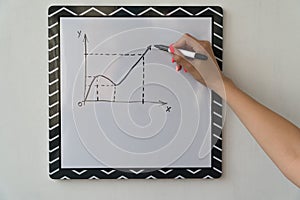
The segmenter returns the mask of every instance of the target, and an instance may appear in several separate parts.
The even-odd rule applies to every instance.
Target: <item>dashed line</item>
[[[114,86],[114,89],[113,100],[115,103],[116,95],[116,86]]]
[[[101,53],[95,52],[97,53],[89,53],[86,55],[92,56],[96,55],[97,56],[124,56],[128,57],[133,56],[140,56],[143,54],[139,53],[129,53],[131,54],[127,53],[123,54],[124,53]]]
[[[145,100],[144,96],[145,98],[144,92],[145,78],[145,60],[143,56],[142,59],[142,66],[143,64],[142,73],[142,103],[143,105]]]
[[[96,90],[96,97],[98,102],[99,100],[99,78],[96,79],[97,84],[95,85],[97,89]]]

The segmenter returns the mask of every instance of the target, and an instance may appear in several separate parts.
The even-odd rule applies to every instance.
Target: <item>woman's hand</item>
[[[218,65],[213,52],[211,45],[209,41],[198,40],[192,36],[188,34],[184,34],[179,40],[172,45],[174,47],[173,58],[179,66],[181,66],[188,72],[198,81],[216,92],[224,98],[225,97],[223,80],[227,79],[221,72]],[[177,49],[183,49],[206,55],[209,58],[206,60],[192,59],[188,58],[181,54],[181,52]]]

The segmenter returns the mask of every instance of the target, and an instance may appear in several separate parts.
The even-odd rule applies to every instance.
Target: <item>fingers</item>
[[[193,67],[191,63],[183,56],[178,54],[174,54],[173,57],[174,62],[178,63],[177,64],[176,71],[180,71],[183,66],[185,72],[189,71],[187,70]]]
[[[180,71],[182,67],[181,65],[176,65],[176,71]],[[175,61],[174,57],[173,56],[171,62],[174,63]]]
[[[174,48],[172,43],[169,47],[170,51],[174,56],[175,53],[175,48]],[[182,67],[181,65],[177,65],[176,67],[176,71],[180,71]],[[175,61],[175,59],[173,56],[172,58],[172,63],[176,62]]]
[[[171,53],[174,54],[175,53],[175,49],[172,43],[169,47]]]
[[[171,53],[173,54],[172,61],[177,63],[176,70],[176,71],[180,71],[182,67],[184,70],[184,72],[189,72],[196,80],[205,85],[207,85],[206,84],[203,78],[199,72],[195,67],[193,61],[184,56],[180,51],[173,47],[173,45],[171,45],[170,48]]]
[[[183,56],[176,54],[173,55],[174,60],[177,64],[176,71],[179,71],[183,66],[184,72],[189,72],[196,80],[205,85],[207,85],[206,84],[203,78],[199,72],[194,66],[192,62],[191,62]]]
[[[172,63],[176,62],[177,63],[176,70],[176,71],[180,71],[182,68],[183,65],[184,67],[184,72],[188,72],[187,71],[186,67],[190,67],[191,65],[190,63],[182,53],[175,48],[174,47],[172,43],[169,47],[170,51],[173,55],[172,59]]]
[[[212,49],[210,41],[199,40],[188,34],[184,34],[180,39],[170,46],[170,51],[173,55],[172,62],[176,62],[177,64],[176,70],[179,71],[182,67],[185,72],[189,72],[196,80],[210,88],[216,88],[216,87],[222,78],[219,68]],[[195,58],[190,58],[183,55],[178,49],[182,49],[191,51],[205,55],[209,58],[203,61],[203,60]]]
[[[196,47],[199,46],[198,40],[189,34],[187,33],[185,34],[177,41],[173,44],[173,47],[176,48],[182,48],[187,50],[194,51],[198,48]]]
[[[175,61],[174,57],[173,56],[171,62],[174,63]]]
[[[182,66],[181,65],[177,65],[176,67],[176,71],[180,71],[182,68]]]

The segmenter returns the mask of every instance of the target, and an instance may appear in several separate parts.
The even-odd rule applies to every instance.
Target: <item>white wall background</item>
[[[273,199],[300,199],[300,191],[285,178],[263,152],[237,118],[230,110],[227,114],[225,128],[223,134],[223,161],[224,173],[222,178],[217,180],[127,180],[123,181],[111,180],[104,180],[92,181],[88,180],[56,181],[48,179],[48,166],[47,91],[47,63],[47,10],[49,5],[58,4],[64,4],[60,1],[34,1],[0,0],[0,109],[0,200],[71,199],[143,199],[147,200],[160,199],[204,199],[208,200],[219,199],[230,200],[241,199],[246,200]],[[281,1],[277,0],[260,0],[242,1],[236,0],[212,1],[204,1],[190,0],[188,5],[221,5],[224,9],[224,64],[225,74],[232,78],[239,87],[261,102],[300,126],[300,110],[299,106],[300,96],[299,88],[300,84],[300,0]],[[93,5],[119,5],[128,3],[132,5],[137,3],[141,4],[171,5],[172,1],[151,0],[129,1],[98,1],[88,0],[84,4]],[[82,4],[82,1],[63,1],[69,4]]]

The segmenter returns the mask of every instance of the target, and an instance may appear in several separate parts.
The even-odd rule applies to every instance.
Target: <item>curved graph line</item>
[[[84,102],[86,102],[92,86],[95,80],[99,77],[105,78],[106,79],[111,82],[114,86],[118,86],[118,85],[122,84],[122,83],[128,76],[131,72],[137,65],[139,63],[149,50],[151,50],[151,45],[149,45],[145,51],[139,58],[132,66],[128,71],[118,83],[116,83],[109,78],[104,75],[98,75],[94,76],[92,80],[90,85],[89,86],[86,94],[84,100]]]

